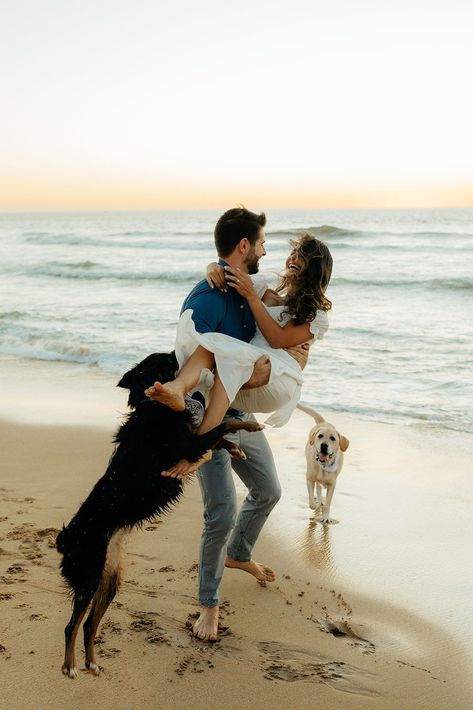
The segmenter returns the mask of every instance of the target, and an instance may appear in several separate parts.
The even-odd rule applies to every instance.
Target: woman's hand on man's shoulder
[[[211,289],[215,288],[222,292],[227,292],[228,286],[225,277],[225,272],[224,267],[220,265],[216,262],[211,262],[207,267],[207,273],[206,280]]]

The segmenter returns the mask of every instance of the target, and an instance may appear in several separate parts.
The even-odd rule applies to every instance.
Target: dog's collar
[[[316,450],[314,453],[314,457],[319,466],[326,472],[332,473],[337,470],[339,454],[338,451],[333,461],[323,462],[318,459],[318,453]]]

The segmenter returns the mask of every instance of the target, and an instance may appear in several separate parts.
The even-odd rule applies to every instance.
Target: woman
[[[164,384],[157,383],[145,393],[178,411],[185,408],[184,397],[200,380],[202,371],[215,369],[215,377],[208,407],[197,433],[203,434],[221,422],[230,404],[235,408],[249,412],[275,412],[266,422],[274,426],[281,426],[287,422],[299,400],[303,380],[300,365],[283,349],[322,338],[328,328],[327,312],[332,305],[325,295],[332,271],[332,259],[329,249],[323,242],[308,234],[304,234],[291,242],[292,250],[286,262],[286,270],[275,290],[270,290],[261,275],[253,277],[229,266],[224,267],[226,284],[247,299],[258,327],[254,337],[249,344],[220,333],[196,333],[192,319],[192,310],[185,311],[179,321],[176,340],[176,355],[181,369],[175,380]],[[265,353],[271,360],[271,375],[268,385],[252,390],[241,390],[242,385],[249,379],[255,362]],[[214,285],[223,286],[223,266],[212,265],[207,277]]]

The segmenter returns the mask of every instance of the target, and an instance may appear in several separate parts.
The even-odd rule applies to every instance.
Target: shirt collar
[[[232,294],[232,297],[242,301],[244,304],[248,304],[245,298],[232,289],[230,289],[232,288],[228,289],[228,293]],[[220,257],[219,256],[218,264],[221,266],[231,266],[225,260]]]

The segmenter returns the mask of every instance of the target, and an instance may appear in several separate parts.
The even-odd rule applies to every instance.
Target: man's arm
[[[271,364],[268,356],[262,355],[256,362],[254,366],[253,372],[250,378],[242,387],[242,389],[251,389],[260,387],[268,384],[271,371]],[[298,363],[302,370],[304,369],[308,360],[309,346],[306,342],[304,344],[285,349]]]

